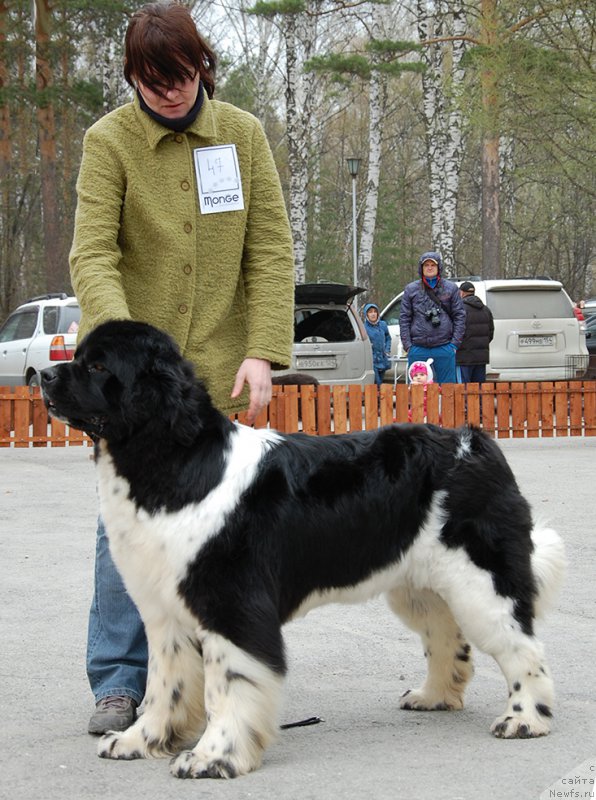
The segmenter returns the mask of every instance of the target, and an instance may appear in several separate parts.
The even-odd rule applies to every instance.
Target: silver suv
[[[544,381],[581,379],[585,374],[589,359],[584,328],[574,315],[572,301],[559,281],[544,279],[520,279],[484,280],[477,278],[465,278],[474,282],[477,296],[491,309],[494,318],[495,332],[491,343],[487,377],[487,381]],[[392,354],[395,358],[395,378],[404,380],[406,360],[399,334],[399,315],[403,292],[394,298],[382,312],[381,317],[388,324],[392,339]],[[453,281],[460,284],[464,279]],[[387,371],[386,380],[391,375]]]
[[[44,295],[32,298],[17,308],[6,320],[0,329],[0,385],[16,386],[21,385],[38,386],[40,370],[60,362],[71,360],[74,354],[80,317],[80,309],[76,298],[63,293]]]
[[[292,373],[300,373],[316,378],[320,384],[338,385],[351,384],[370,384],[374,382],[374,375],[371,344],[363,324],[353,305],[354,297],[366,289],[331,283],[296,284],[295,291],[295,304],[294,341],[291,366],[289,370],[273,372],[275,378]]]

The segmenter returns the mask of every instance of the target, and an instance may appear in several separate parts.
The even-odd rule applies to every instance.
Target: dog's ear
[[[168,353],[166,357],[158,356],[154,359],[149,373],[142,383],[142,392],[138,401],[148,403],[154,416],[167,424],[173,439],[183,445],[189,445],[199,436],[213,410],[209,396],[204,386],[195,376],[192,365],[177,354]],[[146,394],[151,393],[151,400]]]
[[[210,398],[203,384],[196,378],[191,364],[182,360],[178,365],[178,373],[175,392],[168,400],[170,404],[170,415],[169,419],[173,438],[184,446],[192,444],[204,429],[209,417],[208,411],[212,408]]]

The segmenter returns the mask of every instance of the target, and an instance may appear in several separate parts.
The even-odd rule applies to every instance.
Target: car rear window
[[[307,309],[296,309],[295,314],[294,342],[297,343],[314,338],[331,342],[347,342],[356,340],[356,333],[346,310],[338,309],[325,309],[309,308]]]
[[[61,334],[71,332],[78,330],[78,324],[80,320],[81,313],[79,305],[62,306],[57,333]]]
[[[566,318],[573,317],[572,305],[562,290],[554,290],[550,289],[542,290],[522,290],[518,288],[507,290],[488,290],[486,303],[492,312],[495,319],[553,318]]]

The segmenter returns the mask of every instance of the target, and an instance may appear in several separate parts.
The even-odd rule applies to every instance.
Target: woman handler
[[[170,333],[207,387],[216,405],[225,414],[248,407],[249,423],[271,399],[271,366],[288,367],[292,345],[294,288],[292,242],[278,175],[263,129],[255,117],[228,104],[213,100],[216,56],[199,33],[187,8],[174,3],[153,3],[140,8],[132,17],[125,38],[125,78],[135,91],[133,101],[104,116],[86,132],[77,186],[78,200],[70,262],[73,287],[82,309],[80,336],[107,319],[132,319],[148,322]],[[133,721],[146,687],[147,649],[142,622],[111,560],[101,519],[98,526],[94,597],[90,613],[86,668],[97,705],[89,724],[89,733],[126,729]]]

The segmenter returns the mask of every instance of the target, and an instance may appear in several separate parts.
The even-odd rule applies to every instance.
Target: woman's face
[[[200,76],[198,70],[193,79],[178,83],[169,88],[159,86],[159,93],[139,80],[138,88],[148,107],[157,114],[169,119],[176,119],[186,116],[193,106],[197,97]]]

